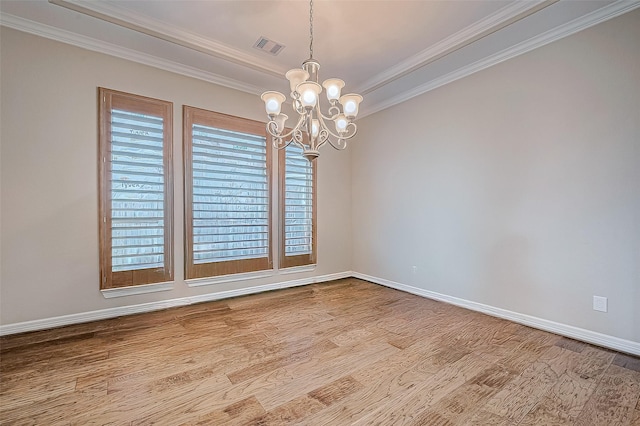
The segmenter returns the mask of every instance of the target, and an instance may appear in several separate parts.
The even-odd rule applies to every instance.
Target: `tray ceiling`
[[[339,77],[347,83],[345,91],[365,94],[362,111],[366,115],[398,103],[439,86],[638,7],[640,2],[603,0],[583,1],[564,0],[498,1],[382,1],[314,0],[314,57],[321,62],[320,78]],[[309,55],[309,4],[304,1],[153,1],[105,0],[97,1],[55,0],[19,1],[3,0],[0,4],[0,21],[3,25],[94,50],[133,60],[256,94],[266,90],[277,90],[288,94],[288,86],[283,74],[288,70],[299,66]],[[254,45],[261,36],[285,46],[277,56],[255,49]]]

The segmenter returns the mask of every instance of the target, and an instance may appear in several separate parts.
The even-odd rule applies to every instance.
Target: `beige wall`
[[[258,97],[127,61],[73,47],[2,27],[1,38],[1,165],[0,184],[2,200],[1,215],[0,324],[6,324],[215,292],[347,271],[351,266],[350,209],[350,153],[325,150],[319,160],[318,254],[319,264],[315,271],[188,289],[183,279],[181,109],[184,104],[264,121],[263,105]],[[98,263],[97,139],[97,90],[99,86],[172,101],[174,105],[175,241],[176,281],[172,291],[105,300],[99,290]]]
[[[262,120],[262,105],[255,96],[3,28],[1,33],[0,234],[0,324],[5,324],[184,297],[352,270],[432,291],[640,342],[640,83],[640,52],[635,44],[640,38],[640,11],[635,11],[458,81],[360,121],[358,139],[347,152],[324,151],[319,161],[319,265],[315,271],[189,289],[183,281],[182,255],[181,104]],[[98,290],[96,88],[100,86],[174,101],[175,221],[176,282],[173,291],[105,300]],[[609,312],[605,314],[591,310],[593,294],[609,297]]]
[[[640,342],[640,48],[640,9],[440,88],[362,120],[352,156],[353,228],[353,271],[625,339]],[[609,313],[592,311],[592,295],[608,296]]]

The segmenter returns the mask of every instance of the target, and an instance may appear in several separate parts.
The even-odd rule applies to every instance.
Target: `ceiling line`
[[[163,58],[156,57],[142,52],[106,42],[38,22],[29,20],[3,12],[0,16],[0,25],[9,28],[77,47],[123,59],[204,81],[258,96],[263,90],[256,86],[210,72],[202,70]]]
[[[539,35],[471,64],[459,68],[447,74],[424,83],[410,90],[404,91],[392,97],[365,107],[361,113],[360,118],[370,115],[449,83],[529,51],[640,7],[640,0],[619,0]],[[146,54],[65,30],[5,13],[0,13],[0,25],[93,51],[128,60],[201,80],[247,93],[258,94],[263,90],[255,86],[209,72],[204,71],[162,58]]]
[[[48,0],[51,4],[69,9],[146,35],[215,57],[265,73],[275,77],[281,77],[287,70],[231,47],[218,42],[203,38],[183,30],[170,29],[167,25],[162,25],[160,21],[150,19],[128,11],[126,16],[115,8],[102,4],[86,2],[81,4],[75,0]]]
[[[540,0],[533,6],[519,2],[505,7],[480,22],[477,22],[450,36],[432,46],[364,82],[359,92],[365,95],[374,91],[396,80],[471,44],[531,15],[559,1],[560,0]]]
[[[467,76],[543,46],[571,35],[588,28],[636,9],[640,7],[640,0],[619,0],[610,4],[545,32],[537,35],[475,62],[459,68],[437,78],[430,80],[411,89],[400,93],[392,97],[376,103],[367,108],[365,107],[359,117],[359,119],[391,107]]]

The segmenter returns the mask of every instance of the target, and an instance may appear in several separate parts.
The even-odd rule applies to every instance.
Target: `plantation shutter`
[[[315,254],[316,241],[315,224],[316,213],[315,162],[310,162],[302,156],[302,149],[295,144],[291,144],[283,152],[281,158],[281,167],[283,171],[281,179],[281,190],[283,194],[282,207],[283,213],[281,263],[281,267],[287,267],[311,264],[316,263]]]
[[[113,109],[111,116],[111,169],[112,272],[153,268],[162,268],[164,264],[164,193],[163,138],[163,118],[154,116]]]
[[[168,207],[170,198],[169,147],[171,123],[167,116],[172,108],[170,103],[102,89],[101,96],[104,106],[100,116],[103,120],[101,127],[105,137],[101,143],[104,163],[102,177],[103,185],[103,232],[103,257],[103,287],[107,288],[152,283],[171,279],[170,255],[171,251],[171,219]]]
[[[190,130],[189,157],[190,179],[190,203],[189,262],[187,266],[187,278],[195,278],[261,270],[271,268],[270,243],[270,217],[269,158],[264,126],[246,125],[245,120],[196,109],[185,107],[185,120]]]

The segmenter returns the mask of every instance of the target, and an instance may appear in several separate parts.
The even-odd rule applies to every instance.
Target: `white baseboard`
[[[272,290],[288,288],[351,277],[353,275],[350,271],[287,281],[232,290],[215,292],[206,294],[134,305],[99,310],[17,323],[12,324],[0,325],[0,336],[52,328],[68,325],[88,322],[128,315],[154,311],[181,306],[263,292]]]
[[[361,279],[427,298],[447,303],[508,320],[538,329],[619,351],[640,356],[640,343],[592,331],[507,310],[423,289],[368,275],[357,272],[353,272],[352,276]]]
[[[352,277],[361,279],[409,293],[458,306],[504,319],[535,328],[615,350],[640,356],[640,343],[631,341],[576,327],[475,302],[451,296],[352,271],[324,275],[238,289],[134,305],[112,308],[4,325],[0,325],[0,336],[45,329],[153,311],[263,292],[294,287]]]

